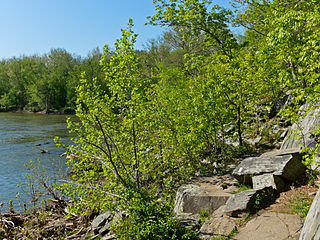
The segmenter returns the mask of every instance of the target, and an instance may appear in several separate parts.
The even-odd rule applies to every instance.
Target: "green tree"
[[[164,210],[171,206],[170,195],[176,183],[182,180],[181,174],[185,169],[182,165],[178,171],[175,167],[180,164],[170,154],[171,145],[162,145],[161,142],[166,142],[162,135],[161,128],[155,124],[163,121],[156,112],[158,108],[156,103],[153,99],[152,89],[146,88],[139,60],[133,47],[136,37],[132,30],[132,21],[130,21],[127,29],[122,30],[122,38],[115,43],[115,51],[110,52],[107,45],[101,63],[105,72],[105,82],[109,90],[107,94],[97,82],[96,78],[90,80],[83,78],[77,89],[78,94],[76,111],[80,122],[68,122],[71,128],[79,137],[74,140],[76,144],[68,149],[77,156],[69,161],[75,171],[74,182],[66,187],[65,191],[69,194],[74,204],[72,210],[83,213],[86,207],[97,210],[127,210],[130,216],[128,220],[122,223],[119,234],[123,228],[132,229],[126,233],[126,239],[136,236],[141,236],[136,239],[158,239],[161,233],[165,236],[166,232],[171,231],[173,226],[179,226],[176,220],[169,221],[172,216],[172,211]],[[152,224],[152,229],[157,229],[157,233],[146,229],[145,233],[134,225],[142,223],[141,227],[146,228],[143,224]],[[171,227],[167,228],[158,226],[168,220]],[[166,214],[159,215],[161,221],[157,222],[153,220],[162,211]],[[180,231],[180,239],[188,239],[181,237],[184,233]],[[138,217],[142,222],[137,221]]]

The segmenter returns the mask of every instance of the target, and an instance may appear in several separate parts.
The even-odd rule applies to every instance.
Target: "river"
[[[9,199],[13,201],[15,208],[19,209],[18,202],[15,197],[18,192],[21,199],[26,199],[27,195],[16,185],[20,184],[24,185],[27,179],[27,172],[25,165],[31,159],[35,160],[39,159],[41,168],[43,168],[49,178],[65,178],[67,170],[65,162],[65,157],[60,156],[65,150],[56,146],[54,142],[54,137],[59,136],[63,142],[67,142],[71,137],[67,130],[66,120],[67,116],[63,115],[50,115],[34,114],[12,113],[0,113],[0,201],[6,202]]]

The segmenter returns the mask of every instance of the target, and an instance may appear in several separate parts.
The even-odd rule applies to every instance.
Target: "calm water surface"
[[[42,167],[46,170],[46,174],[50,177],[59,178],[64,178],[67,170],[65,163],[65,157],[60,156],[65,149],[56,147],[53,140],[55,136],[61,137],[62,141],[67,142],[71,137],[66,128],[66,120],[67,116],[61,115],[22,114],[18,113],[0,113],[0,196],[0,200],[3,201],[10,199],[16,204],[15,195],[20,190],[16,185],[26,181],[26,176],[27,172],[24,166],[31,159],[36,160],[39,158]],[[48,153],[41,153],[42,149],[48,151]]]

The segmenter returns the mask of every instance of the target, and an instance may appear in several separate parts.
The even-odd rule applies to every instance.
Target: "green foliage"
[[[164,1],[158,0],[160,1],[154,1],[156,12],[155,16],[149,17],[150,21],[149,24],[164,26],[175,26],[182,30],[186,30],[185,35],[199,36],[200,34],[205,33],[205,38],[209,45],[213,45],[217,49],[225,55],[232,56],[232,50],[236,44],[236,42],[227,26],[228,21],[231,14],[229,10],[222,9],[219,5],[213,5],[209,11],[209,7],[212,3],[212,1],[202,0],[178,0]]]
[[[88,78],[94,75],[100,80],[103,79],[103,74],[99,63],[101,55],[97,49],[86,58],[82,59],[73,56],[64,49],[52,49],[49,54],[41,56],[25,56],[18,58],[14,57],[0,62],[0,108],[7,111],[10,110],[51,111],[61,111],[67,108],[71,109],[75,109],[75,99],[76,97],[75,88],[78,84],[78,80],[82,71],[87,71]]]
[[[204,210],[201,210],[200,215],[199,213],[200,220],[200,224],[198,225],[202,226],[210,215],[208,211]]]
[[[173,205],[168,202],[150,198],[149,194],[134,193],[134,197],[130,196],[130,199],[128,211],[129,217],[115,227],[116,237],[118,239],[135,239],[139,240],[178,239],[200,239],[196,236],[196,232],[182,225],[174,216],[172,209]]]
[[[239,183],[237,183],[240,188],[236,191],[233,193],[233,194],[241,192],[247,190],[252,189],[250,186],[242,184],[238,182]]]
[[[270,188],[268,188],[259,192],[259,193],[255,195],[254,199],[253,208],[253,213],[258,212],[259,210],[264,208],[270,205],[274,200],[275,194],[274,189]]]
[[[97,211],[104,210],[125,211],[129,214],[128,219],[120,223],[121,227],[115,229],[120,238],[131,239],[132,235],[139,239],[157,239],[163,235],[163,239],[191,239],[192,233],[189,238],[188,230],[181,226],[172,216],[170,200],[175,187],[190,176],[190,164],[183,159],[175,158],[176,150],[171,143],[172,136],[168,135],[168,131],[165,127],[169,119],[164,117],[166,112],[161,110],[161,106],[152,86],[143,77],[143,72],[137,55],[133,47],[136,37],[132,30],[132,21],[130,20],[127,28],[122,30],[122,38],[115,43],[115,52],[110,52],[107,46],[101,61],[105,74],[105,83],[107,87],[107,92],[98,84],[97,79],[86,79],[84,74],[77,89],[78,95],[76,113],[78,121],[73,122],[69,120],[69,128],[79,136],[73,140],[75,144],[68,149],[70,158],[68,163],[72,166],[74,173],[72,183],[60,187],[69,196],[72,202],[71,211],[82,214],[95,210]]]
[[[48,55],[8,59],[0,62],[0,107],[5,110],[26,109],[37,111],[76,109],[78,121],[68,121],[69,128],[77,135],[72,146],[68,147],[68,161],[74,172],[71,183],[59,187],[72,201],[71,212],[85,214],[92,211],[111,210],[128,212],[128,217],[114,228],[119,239],[195,239],[194,233],[183,227],[172,216],[171,203],[176,187],[194,174],[222,170],[233,159],[255,151],[246,141],[247,136],[262,135],[264,147],[272,147],[279,135],[270,134],[270,127],[260,133],[260,124],[278,114],[294,122],[301,116],[300,105],[309,101],[311,110],[319,101],[319,77],[320,69],[319,60],[320,8],[317,1],[287,1],[234,0],[233,4],[238,6],[234,16],[230,10],[219,7],[209,0],[154,0],[156,14],[149,18],[149,24],[171,27],[160,39],[150,40],[145,51],[135,51],[134,46],[137,37],[132,30],[133,25],[131,19],[127,28],[122,30],[122,38],[116,42],[112,52],[107,45],[102,55],[97,48],[84,59],[74,57],[63,49],[53,49]],[[319,150],[319,145],[305,150],[308,154],[304,161],[307,166],[312,165]],[[267,191],[257,195],[254,204],[257,211],[273,193]],[[237,36],[228,28],[231,19],[235,25],[246,27],[245,36]],[[290,103],[271,114],[270,105],[273,109],[284,95],[292,98]],[[306,205],[302,204],[297,211],[305,212]],[[30,184],[32,193],[37,196],[37,190]],[[320,134],[316,129],[315,136]]]
[[[16,197],[18,201],[20,206],[25,213],[34,213],[43,208],[48,204],[48,198],[58,201],[62,200],[62,196],[60,191],[56,189],[56,182],[52,178],[48,177],[45,171],[40,165],[40,160],[35,161],[30,159],[28,163],[24,165],[27,171],[26,182],[19,185],[20,191],[24,193],[27,197],[23,199],[18,193]]]

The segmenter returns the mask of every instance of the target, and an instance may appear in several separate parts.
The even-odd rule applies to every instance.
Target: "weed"
[[[298,215],[301,217],[305,218],[307,215],[309,210],[312,203],[312,198],[308,196],[304,193],[300,192],[299,196],[295,196],[291,198],[288,204],[287,203],[288,210],[285,210],[285,212]]]
[[[232,194],[234,194],[247,190],[251,189],[251,187],[247,185],[243,184],[239,182],[237,182],[237,184],[240,188],[236,191],[232,192]]]
[[[229,240],[233,238],[238,232],[237,228],[234,228],[228,236],[223,236],[213,237],[212,240]]]
[[[200,226],[203,225],[206,220],[210,215],[208,211],[204,210],[202,210],[199,215],[200,215]]]

